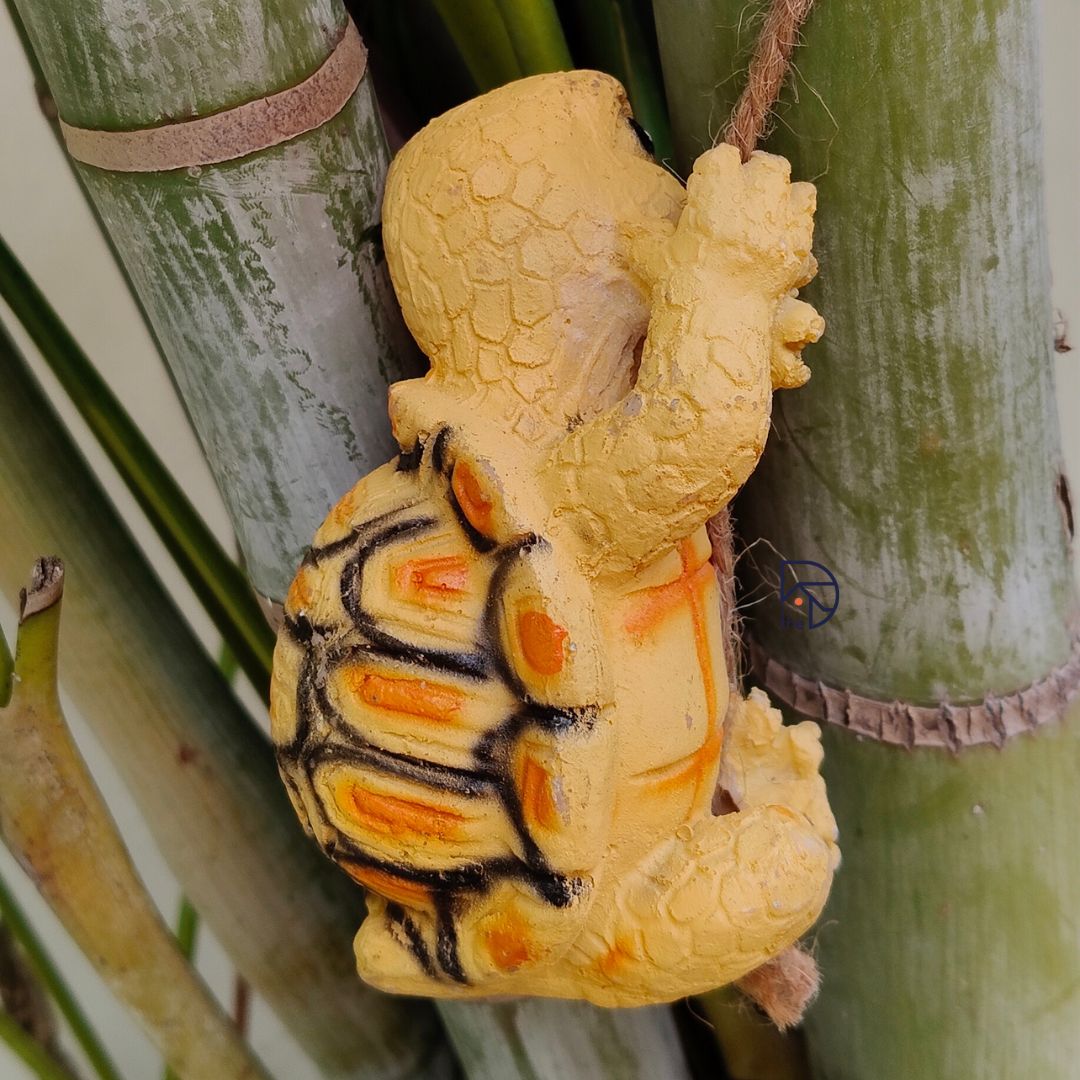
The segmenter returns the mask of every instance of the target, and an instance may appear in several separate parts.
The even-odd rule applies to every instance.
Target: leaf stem
[[[267,693],[274,638],[239,567],[225,552],[188,498],[4,241],[0,237],[0,294],[39,350],[128,487],[217,628],[233,650],[242,669],[261,695]]]
[[[571,69],[573,64],[559,17],[552,0],[495,0],[522,72],[526,75]]]
[[[9,645],[1,627],[0,628],[0,708],[6,706],[10,700],[12,691],[14,668],[14,660]]]
[[[121,1076],[87,1017],[5,881],[0,876],[0,918],[8,927],[21,948],[33,972],[68,1024],[74,1037],[100,1080],[121,1080]],[[55,1075],[67,1078],[67,1072],[37,1073],[46,1077]],[[33,1064],[24,1057],[33,1069]],[[18,1054],[18,1048],[11,1044]]]
[[[11,1015],[0,1010],[0,1037],[40,1080],[77,1080],[72,1073],[58,1063]]]
[[[432,0],[469,72],[480,91],[486,91],[521,77],[523,73],[512,42],[496,0]]]
[[[177,946],[184,958],[190,961],[194,955],[196,941],[199,925],[199,916],[197,911],[186,896],[181,896],[177,917],[175,935]],[[165,1064],[162,1075],[163,1080],[181,1080],[170,1065]]]

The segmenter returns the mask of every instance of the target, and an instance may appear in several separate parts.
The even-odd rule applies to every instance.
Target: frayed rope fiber
[[[747,160],[757,145],[789,70],[791,57],[798,40],[800,30],[815,0],[773,0],[766,15],[749,68],[746,85],[724,130],[723,141],[737,147],[743,160]],[[734,532],[729,508],[724,508],[708,522],[714,562],[721,590],[721,616],[725,631],[725,656],[734,699],[742,672],[743,658],[735,598],[734,571]]]
[[[773,0],[769,8],[750,63],[746,85],[736,104],[723,134],[723,141],[736,147],[744,161],[748,159],[763,134],[769,116],[789,71],[791,56],[798,42],[800,30],[815,0]]]

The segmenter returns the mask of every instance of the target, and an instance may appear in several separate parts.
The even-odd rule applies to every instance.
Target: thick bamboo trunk
[[[333,499],[392,453],[385,413],[385,383],[404,376],[412,349],[399,337],[399,317],[372,236],[386,158],[367,79],[337,118],[287,144],[233,163],[164,173],[112,173],[81,165],[80,171],[156,328],[229,507],[255,586],[272,598],[280,598],[316,526]],[[172,0],[147,0],[120,25],[104,5],[30,4],[19,5],[64,120],[76,126],[130,128],[224,108],[301,81],[326,55],[341,29],[341,9],[332,1],[279,0],[259,18],[241,19],[234,4],[183,6]],[[615,1015],[585,1005],[526,1002],[499,1005],[446,1003],[439,1008],[470,1078],[561,1078],[574,1060],[590,1075],[618,1080],[661,1074],[679,1080],[687,1070],[669,1009]]]
[[[331,503],[363,473],[384,460],[393,449],[385,414],[385,384],[412,372],[414,354],[396,309],[378,244],[378,207],[388,155],[367,76],[343,109],[328,122],[290,141],[235,161],[163,172],[125,173],[79,165],[79,170],[167,356],[224,497],[254,584],[265,596],[281,599],[304,547]],[[142,0],[119,13],[108,3],[21,2],[17,4],[63,120],[79,128],[131,130],[220,111],[299,83],[323,63],[343,30],[345,14],[337,0],[278,0],[258,5]]]
[[[1029,0],[960,0],[952,4],[830,0],[812,14],[798,58],[798,100],[783,107],[771,148],[790,156],[796,174],[818,184],[820,279],[806,291],[828,320],[825,339],[805,356],[814,374],[807,388],[778,398],[766,457],[735,510],[749,554],[748,586],[763,602],[751,632],[766,656],[813,681],[887,703],[956,707],[952,714],[871,713],[873,732],[826,725],[826,770],[845,860],[817,938],[825,988],[808,1024],[816,1075],[833,1080],[1073,1077],[1080,1059],[1080,959],[1073,912],[1080,879],[1073,820],[1080,809],[1080,713],[993,745],[947,750],[968,732],[963,706],[1022,690],[1067,662],[1074,606],[1051,376],[1051,328],[1042,203],[1036,10]],[[739,84],[729,64],[738,26],[752,37],[742,2],[694,3],[699,21],[693,36],[679,20],[660,20],[664,57],[713,51],[713,67],[675,113],[677,141],[685,151],[718,127]],[[817,560],[841,582],[841,606],[834,620],[813,631],[784,629],[775,597],[778,558]],[[975,715],[987,740],[1060,712],[1068,677],[1003,711]],[[942,744],[913,750],[877,740],[878,725],[889,739]],[[837,719],[860,723],[840,695],[831,710]],[[803,701],[815,712],[813,683]],[[785,684],[774,667],[773,692]]]
[[[59,554],[68,566],[60,681],[128,784],[165,859],[242,974],[266,1000],[327,1077],[390,1080],[422,1074],[440,1035],[426,1003],[396,1001],[368,990],[355,976],[351,940],[362,905],[355,889],[325,861],[303,835],[277,776],[270,747],[244,712],[136,547],[6,335],[0,332],[0,592],[14,597],[38,554]]]

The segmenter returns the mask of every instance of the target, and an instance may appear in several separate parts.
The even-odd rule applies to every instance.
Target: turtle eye
[[[654,156],[654,144],[649,134],[644,127],[640,124],[631,115],[627,120],[643,150],[651,157]]]

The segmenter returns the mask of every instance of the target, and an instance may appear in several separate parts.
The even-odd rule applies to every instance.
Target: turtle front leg
[[[811,245],[815,193],[812,184],[790,182],[790,165],[782,158],[757,152],[743,165],[735,148],[722,145],[699,157],[687,187],[687,205],[673,232],[665,222],[627,233],[628,260],[650,298],[652,312],[635,386],[621,402],[573,430],[554,450],[544,473],[556,517],[572,521],[584,542],[585,558],[596,572],[640,567],[705,522],[730,500],[755,467],[768,435],[773,388],[800,385],[810,374],[799,358],[802,346],[819,338],[825,324],[811,306],[795,299],[795,290],[814,275]]]

